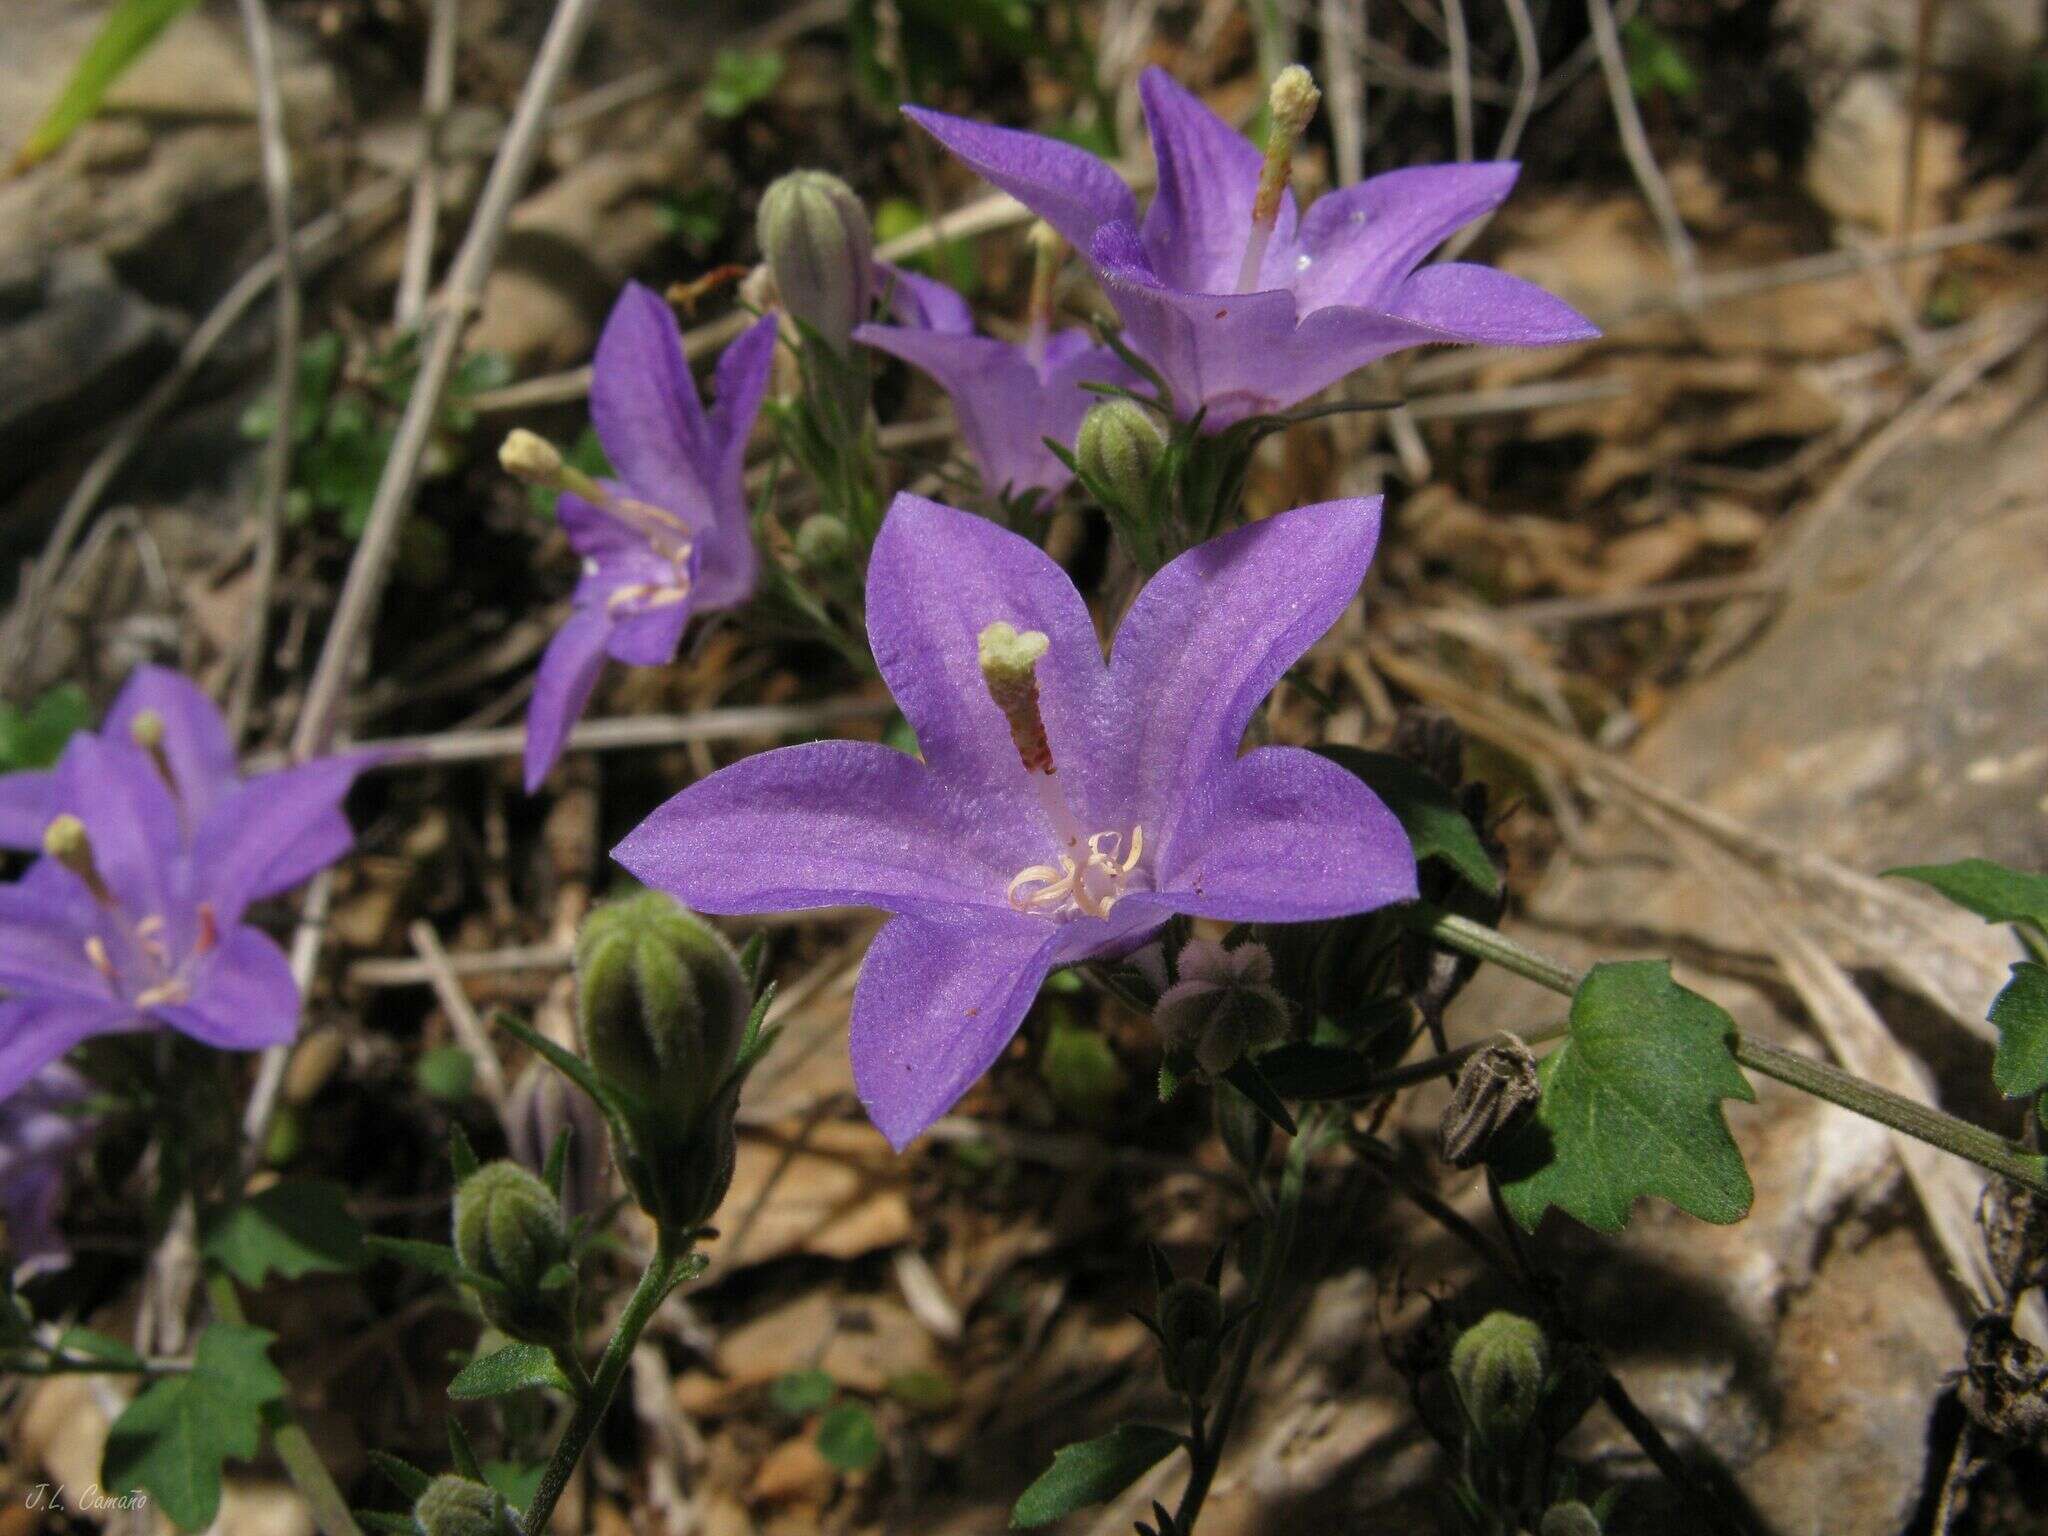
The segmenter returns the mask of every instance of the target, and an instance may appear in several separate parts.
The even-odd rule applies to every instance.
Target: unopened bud
[[[1467,1169],[1488,1161],[1519,1131],[1540,1104],[1541,1091],[1536,1060],[1529,1048],[1515,1036],[1503,1034],[1470,1057],[1459,1073],[1453,1093],[1439,1125],[1439,1151],[1452,1168]]]
[[[648,892],[597,908],[586,921],[577,941],[578,1017],[585,1055],[601,1077],[631,1100],[644,1102],[681,1126],[693,1125],[735,1064],[751,1002],[733,950],[720,934],[664,894]]]
[[[731,1179],[734,1151],[735,1069],[752,1002],[733,950],[718,933],[664,894],[649,892],[601,907],[587,919],[577,944],[578,1018],[585,1058],[625,1106],[628,1140],[618,1159],[643,1206],[662,1223],[682,1230],[701,1224],[722,1199]]]
[[[564,1131],[569,1134],[561,1193],[564,1215],[571,1220],[601,1211],[609,1194],[605,1120],[597,1104],[546,1063],[535,1059],[519,1076],[506,1099],[506,1135],[512,1155],[530,1171],[543,1171]]]
[[[1272,984],[1275,963],[1265,946],[1249,942],[1230,949],[1210,941],[1195,939],[1182,948],[1178,964],[1180,979],[1161,996],[1152,1016],[1170,1055],[1191,1058],[1208,1077],[1223,1077],[1247,1050],[1270,1042],[1287,1033],[1290,1015],[1286,1000]]]
[[[830,513],[818,512],[807,517],[799,526],[795,535],[795,548],[798,558],[805,566],[815,569],[828,569],[846,562],[852,547],[852,536],[844,520]]]
[[[503,1498],[488,1486],[456,1475],[445,1474],[434,1478],[413,1505],[413,1520],[422,1536],[502,1536],[508,1528]]]
[[[486,1318],[509,1335],[534,1342],[551,1342],[561,1337],[566,1323],[566,1289],[547,1284],[554,1270],[569,1259],[568,1233],[558,1199],[540,1179],[507,1159],[484,1164],[460,1184],[455,1192],[453,1231],[455,1251],[464,1268],[504,1287],[503,1294],[485,1293],[481,1301]]]
[[[1461,1402],[1478,1433],[1492,1445],[1509,1446],[1520,1440],[1539,1408],[1549,1370],[1549,1344],[1541,1328],[1528,1318],[1498,1309],[1459,1336],[1450,1356],[1450,1373]]]
[[[90,838],[81,819],[69,813],[63,813],[51,819],[44,830],[43,850],[46,855],[78,877],[102,906],[111,905],[114,899],[97,866]]]
[[[765,191],[758,209],[757,237],[787,312],[841,354],[847,351],[852,329],[867,318],[873,299],[872,229],[866,210],[855,193],[839,178],[823,171],[797,170],[778,178]]]
[[[1084,418],[1076,440],[1075,455],[1081,473],[1115,497],[1123,510],[1137,514],[1149,506],[1155,471],[1166,449],[1165,438],[1149,412],[1131,400],[1118,398],[1097,403]]]
[[[1162,1366],[1170,1389],[1194,1401],[1204,1400],[1220,1363],[1226,1329],[1226,1312],[1218,1288],[1201,1280],[1177,1279],[1158,1297],[1156,1324],[1162,1341]]]
[[[978,663],[990,697],[1006,719],[1021,761],[1028,772],[1051,773],[1054,765],[1038,699],[1035,668],[1049,647],[1049,637],[1040,631],[1019,631],[1007,622],[998,621],[983,628],[978,635]]]
[[[1553,1505],[1545,1511],[1539,1526],[1538,1536],[1602,1536],[1602,1529],[1598,1518],[1590,1507],[1579,1501],[1566,1501]]]

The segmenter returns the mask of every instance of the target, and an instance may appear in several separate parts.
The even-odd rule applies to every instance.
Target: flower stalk
[[[1866,1081],[1835,1066],[1736,1034],[1730,1050],[1738,1064],[2003,1176],[2040,1195],[2048,1196],[2048,1156],[2033,1153],[2017,1142]],[[1568,967],[1476,922],[1419,902],[1407,910],[1410,926],[1449,947],[1493,963],[1567,997],[1576,994],[1581,978]]]

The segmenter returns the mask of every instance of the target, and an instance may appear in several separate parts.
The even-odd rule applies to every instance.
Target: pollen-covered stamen
[[[607,612],[614,617],[629,613],[636,613],[687,602],[692,595],[693,585],[690,570],[691,543],[684,541],[667,555],[672,571],[672,579],[666,582],[638,582],[621,584],[605,598]]]
[[[1251,213],[1251,228],[1240,269],[1236,290],[1246,292],[1254,290],[1291,176],[1293,153],[1320,103],[1320,92],[1308,71],[1299,65],[1289,65],[1276,76],[1269,95],[1269,128],[1263,163]]]
[[[64,813],[52,819],[45,829],[43,843],[44,853],[73,873],[84,883],[96,902],[103,907],[113,907],[115,899],[97,867],[89,837],[81,820],[75,815]]]
[[[1067,249],[1064,241],[1046,222],[1040,221],[1032,226],[1029,239],[1033,254],[1033,272],[1026,318],[1025,350],[1027,359],[1035,370],[1043,370],[1053,319],[1055,286]]]
[[[1005,621],[987,625],[978,636],[978,663],[991,698],[1005,717],[1025,771],[1037,775],[1052,775],[1056,770],[1039,703],[1035,668],[1050,646],[1046,634],[1036,631],[1019,631]]]

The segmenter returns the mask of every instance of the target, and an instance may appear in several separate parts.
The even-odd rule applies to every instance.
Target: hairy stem
[[[1833,1065],[1736,1034],[1731,1049],[1737,1063],[2006,1177],[2038,1194],[2048,1195],[2048,1159],[2003,1136],[1868,1082]],[[1574,995],[1582,979],[1568,967],[1480,924],[1419,902],[1411,911],[1410,925],[1443,945],[1494,963],[1563,995]]]
[[[548,1526],[553,1510],[614,1396],[642,1333],[676,1282],[683,1255],[674,1252],[665,1234],[622,1314],[587,1390],[579,1398],[571,1419],[546,1468],[525,1520],[526,1536],[539,1536]]]
[[[1244,1319],[1215,1409],[1204,1431],[1199,1424],[1191,1446],[1192,1472],[1172,1521],[1177,1536],[1192,1536],[1194,1525],[1212,1484],[1242,1397],[1254,1355],[1263,1337],[1296,1234],[1305,1179],[1307,1157],[1321,1119],[1311,1111],[1291,1143],[1282,1176],[1274,1217],[1267,1233],[1249,1315]]]
[[[281,1404],[271,1428],[272,1444],[293,1485],[304,1499],[322,1536],[363,1536],[346,1500],[330,1474],[305,1429],[286,1404]],[[234,1282],[231,1276],[215,1270],[207,1278],[208,1298],[218,1319],[233,1324],[245,1324],[247,1319]]]

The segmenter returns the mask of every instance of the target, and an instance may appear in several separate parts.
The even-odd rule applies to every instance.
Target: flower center
[[[692,581],[689,567],[693,546],[686,538],[659,550],[670,566],[671,575],[669,580],[627,583],[612,590],[605,599],[607,612],[614,617],[642,613],[688,601],[692,592]]]
[[[132,922],[100,873],[83,823],[69,814],[54,817],[44,835],[45,852],[81,879],[103,916],[105,931],[85,938],[82,948],[89,964],[107,982],[114,995],[143,1010],[189,1001],[193,967],[219,944],[218,920],[210,902],[197,905],[193,933],[182,957],[173,954],[170,922],[164,913],[152,913]]]
[[[1050,643],[1041,631],[1018,631],[1006,622],[989,624],[979,635],[979,664],[990,696],[1005,716],[1024,771],[1031,780],[1057,845],[1052,861],[1025,867],[1009,883],[1005,896],[1014,910],[1050,917],[1107,917],[1127,888],[1143,856],[1143,827],[1133,824],[1127,837],[1120,829],[1084,833],[1064,796],[1040,707],[1035,667]]]

